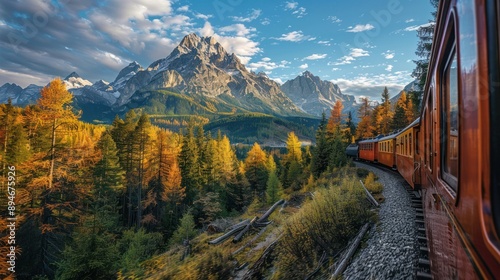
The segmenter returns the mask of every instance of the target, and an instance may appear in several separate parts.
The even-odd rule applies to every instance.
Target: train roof
[[[399,134],[397,133],[393,133],[395,134],[388,135],[377,140],[380,141],[384,141],[388,140],[393,139]]]
[[[379,139],[377,138],[369,138],[371,139],[367,139],[359,141],[358,144],[365,143],[374,143],[379,141]]]
[[[416,119],[410,124],[406,127],[401,130],[396,136],[405,132],[409,129],[419,125],[420,123],[420,117],[419,117]]]

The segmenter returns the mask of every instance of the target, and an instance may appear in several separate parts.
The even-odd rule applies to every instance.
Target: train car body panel
[[[378,144],[378,154],[377,156],[378,162],[388,167],[393,168],[395,167],[395,138],[396,134],[394,134],[379,139]]]
[[[376,158],[377,150],[377,139],[370,139],[368,140],[363,140],[358,143],[359,147],[359,158],[363,160],[374,162],[378,159]]]
[[[499,25],[500,2],[492,0],[446,0],[440,1],[427,82],[422,100],[421,127],[418,138],[421,144],[419,148],[424,211],[431,263],[431,270],[435,279],[487,279],[500,278],[500,231],[499,220],[500,211],[494,205],[499,202],[495,195],[500,187],[492,182],[499,170],[491,170],[493,159],[490,159],[491,146],[500,144],[492,142],[490,124],[490,102],[492,95],[499,95],[500,65],[500,54]]]
[[[420,168],[419,159],[418,161],[417,135],[419,131],[419,126],[420,120],[418,117],[417,119],[401,131],[395,138],[395,143],[396,147],[395,151],[396,165],[399,172],[408,183],[414,189],[418,189],[420,186],[420,174],[421,176]]]

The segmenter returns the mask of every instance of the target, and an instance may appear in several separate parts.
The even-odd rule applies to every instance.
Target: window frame
[[[461,87],[460,82],[460,72],[458,48],[455,33],[451,32],[449,40],[452,41],[447,49],[445,59],[443,62],[440,73],[442,82],[441,84],[440,97],[441,102],[440,106],[440,128],[442,141],[440,141],[440,164],[441,166],[439,174],[442,180],[456,193],[458,192],[460,170],[460,141],[458,141],[460,134],[460,123],[459,118],[460,112]],[[458,121],[457,130],[458,151],[457,152],[457,176],[454,175],[446,171],[448,164],[446,159],[450,157],[449,145],[451,140],[448,122],[451,118],[450,114],[451,110],[449,102],[450,96],[450,71],[454,61],[456,61],[457,81],[456,79],[457,109],[458,109],[457,116]],[[452,28],[454,32],[454,23]]]

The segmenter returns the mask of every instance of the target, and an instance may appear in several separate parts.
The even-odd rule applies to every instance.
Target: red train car
[[[378,145],[377,145],[378,140],[376,139],[369,139],[367,140],[363,140],[358,143],[359,147],[359,157],[360,159],[368,161],[373,162],[377,161]]]
[[[440,0],[426,86],[422,102],[421,123],[419,135],[419,158],[422,171],[422,193],[432,273],[435,279],[500,279],[500,75],[500,2],[496,0]]]
[[[396,134],[391,134],[393,135],[386,136],[378,140],[378,154],[377,156],[378,162],[386,166],[393,168],[396,166],[395,156],[396,138]]]
[[[395,154],[396,160],[396,165],[399,172],[404,178],[412,188],[417,189],[420,187],[420,166],[418,158],[418,148],[417,150],[418,140],[417,136],[419,129],[419,123],[420,119],[418,117],[417,119],[401,131],[396,137],[396,150]]]

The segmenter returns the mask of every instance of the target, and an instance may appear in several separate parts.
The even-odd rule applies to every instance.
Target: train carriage
[[[359,156],[359,145],[355,143],[351,143],[346,149],[346,153],[347,157],[351,158],[355,160],[357,160]]]
[[[420,187],[420,165],[417,157],[418,155],[418,140],[417,136],[419,129],[419,123],[420,119],[418,118],[396,135],[396,148],[395,152],[396,164],[398,171],[411,186],[412,188],[417,189]]]
[[[498,160],[500,156],[500,28],[500,2],[495,0],[444,0],[439,3],[438,14],[426,85],[422,102],[420,138],[420,158],[424,212],[426,220],[426,231],[430,250],[431,270],[435,279],[489,279],[500,278],[500,164]]]
[[[384,165],[393,168],[397,167],[396,166],[395,156],[396,138],[396,134],[393,134],[379,139],[378,144],[378,154],[377,156],[378,162]]]
[[[363,160],[373,162],[377,161],[378,145],[378,140],[376,139],[369,139],[365,140],[359,141],[359,158]]]

